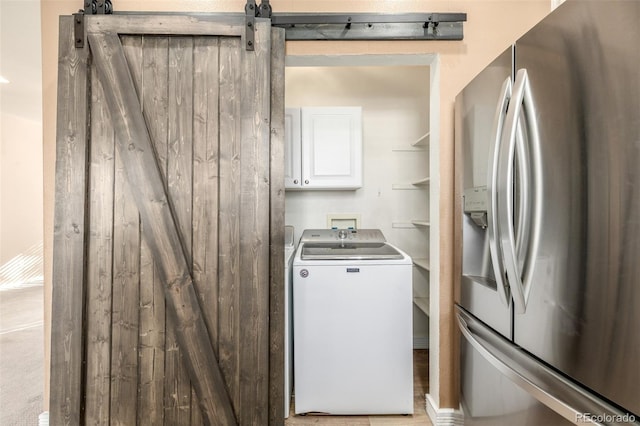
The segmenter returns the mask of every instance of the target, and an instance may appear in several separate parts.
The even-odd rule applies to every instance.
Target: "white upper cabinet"
[[[301,151],[301,123],[300,108],[286,108],[285,113],[285,188],[299,188],[302,182]]]
[[[285,130],[292,133],[285,137],[287,154],[286,155],[285,187],[289,189],[356,189],[362,187],[362,107],[306,107],[287,109]],[[300,117],[300,133],[296,132],[295,117]],[[300,166],[294,165],[298,158]]]

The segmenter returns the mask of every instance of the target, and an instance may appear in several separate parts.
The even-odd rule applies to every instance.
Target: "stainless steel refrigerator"
[[[456,98],[455,141],[461,154],[463,207],[461,222],[463,240],[461,277],[456,302],[456,315],[461,334],[461,398],[466,424],[506,425],[615,424],[640,424],[640,1],[568,1],[549,15],[482,71]]]

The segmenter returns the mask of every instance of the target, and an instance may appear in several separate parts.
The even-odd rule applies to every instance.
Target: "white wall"
[[[43,184],[41,39],[40,2],[36,0],[0,0],[0,75],[9,80],[9,84],[0,84],[0,265],[36,245],[41,244],[43,237]]]
[[[43,235],[42,150],[42,123],[26,119],[23,117],[3,112],[0,117],[2,124],[0,132],[2,140],[1,146],[0,187],[1,198],[0,229],[1,234],[0,243],[0,265],[4,264],[11,259],[20,254],[26,252],[32,247],[42,242]]]
[[[361,219],[360,228],[380,228],[389,242],[396,245],[413,257],[429,257],[429,230],[413,227],[398,227],[415,219],[429,219],[429,197],[428,188],[413,190],[392,190],[394,184],[406,185],[429,174],[429,148],[417,151],[410,145],[429,130],[429,66],[363,66],[349,67],[333,66],[328,67],[286,67],[285,101],[286,107],[323,106],[361,106],[363,110],[363,187],[354,191],[286,191],[286,224],[294,226],[297,239],[305,228],[327,228],[327,213],[358,214]],[[419,310],[414,309],[414,337],[426,338],[428,334],[427,318]],[[428,291],[428,274],[414,267],[415,284]]]

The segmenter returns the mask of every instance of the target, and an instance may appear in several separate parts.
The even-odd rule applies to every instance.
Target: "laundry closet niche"
[[[381,230],[388,241],[409,254],[414,261],[413,276],[413,332],[415,349],[428,348],[429,265],[430,213],[429,162],[430,94],[429,79],[430,71],[428,65],[343,66],[334,60],[331,66],[324,66],[321,59],[316,66],[295,66],[288,64],[285,70],[285,108],[334,107],[361,107],[362,129],[362,187],[350,190],[321,190],[307,189],[287,190],[285,198],[285,224],[294,226],[296,240],[305,229],[330,227],[330,217],[358,218],[360,228],[376,228]],[[324,153],[325,157],[333,154],[329,151]]]

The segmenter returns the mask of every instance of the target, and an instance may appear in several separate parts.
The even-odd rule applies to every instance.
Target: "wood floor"
[[[432,424],[426,413],[425,404],[425,396],[428,391],[428,350],[414,350],[414,412],[413,416],[392,415],[382,416],[298,416],[294,415],[294,407],[292,404],[290,416],[285,422],[285,426],[327,425],[330,426],[372,426],[381,425],[404,426],[412,425],[431,426]]]

